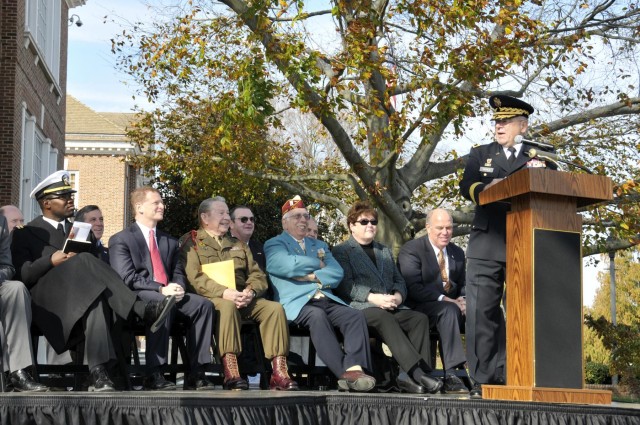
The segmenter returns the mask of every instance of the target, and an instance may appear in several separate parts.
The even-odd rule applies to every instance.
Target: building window
[[[37,202],[29,196],[31,192],[43,179],[56,170],[57,166],[57,162],[58,150],[52,147],[51,140],[45,137],[41,130],[38,128],[35,117],[23,108],[23,130],[22,151],[21,208],[26,220],[29,221],[40,214],[40,209]]]
[[[61,0],[26,0],[25,32],[29,36],[31,44],[35,46],[36,50],[55,82],[59,83],[60,60],[61,6]]]
[[[77,209],[81,205],[80,200],[81,193],[80,192],[80,172],[78,171],[70,171],[69,169],[70,185],[72,189],[76,191],[74,198],[75,198],[75,203]]]

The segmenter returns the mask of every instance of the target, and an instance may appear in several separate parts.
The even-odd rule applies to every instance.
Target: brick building
[[[29,198],[30,191],[47,175],[63,166],[66,93],[68,19],[69,9],[85,4],[87,0],[13,0],[0,3],[0,188],[0,205],[15,204],[22,209],[27,221],[41,213],[37,204]]]
[[[140,154],[140,149],[126,138],[126,128],[136,115],[129,113],[118,113],[96,112],[73,97],[67,96],[67,114],[65,168],[71,175],[72,184],[77,191],[75,199],[77,208],[92,204],[98,205],[102,210],[105,220],[105,230],[102,240],[106,244],[111,235],[121,230],[132,222],[132,216],[127,194],[144,183],[142,175],[134,169],[126,159],[130,156]]]

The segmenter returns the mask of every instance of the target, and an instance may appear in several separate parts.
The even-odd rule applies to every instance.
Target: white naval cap
[[[71,188],[69,172],[65,170],[58,170],[44,179],[34,188],[29,196],[38,200],[48,195],[59,195],[69,193],[73,193],[77,192]]]

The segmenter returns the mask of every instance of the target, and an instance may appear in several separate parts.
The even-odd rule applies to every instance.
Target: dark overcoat
[[[65,237],[39,216],[24,227],[14,229],[11,251],[16,272],[16,279],[20,280],[30,289],[33,306],[33,314],[32,321],[41,331],[58,354],[73,347],[84,338],[81,320],[89,308],[105,289],[107,285],[106,281],[119,281],[126,290],[119,276],[105,263],[95,256],[95,248],[90,252],[78,254],[54,268],[50,257],[64,246]],[[110,304],[116,313],[125,314],[131,309],[136,295],[123,293],[124,297],[111,297]],[[115,299],[118,304],[114,306]]]

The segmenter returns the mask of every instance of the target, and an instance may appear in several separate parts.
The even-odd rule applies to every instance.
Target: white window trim
[[[32,52],[34,56],[34,64],[41,68],[50,84],[49,91],[55,94],[59,105],[62,98],[62,91],[60,87],[61,45],[61,15],[62,5],[61,0],[47,0],[52,8],[49,18],[51,25],[46,28],[47,32],[44,49],[36,41],[37,22],[33,22],[34,20],[33,14],[37,15],[37,0],[25,0],[25,17],[24,46]]]

